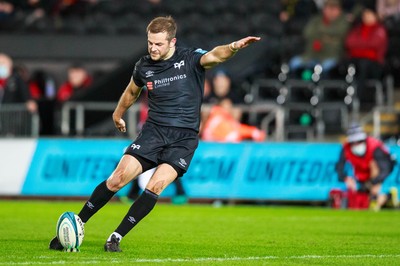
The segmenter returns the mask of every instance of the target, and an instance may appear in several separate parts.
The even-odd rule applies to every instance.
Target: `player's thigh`
[[[134,157],[130,155],[123,155],[116,168],[108,179],[107,184],[110,189],[114,191],[120,189],[131,181],[139,175],[142,171],[142,167],[139,161]]]
[[[156,194],[160,195],[163,190],[171,183],[177,178],[178,174],[176,170],[170,165],[166,163],[161,163],[157,168],[146,187],[149,190]]]
[[[166,147],[160,155],[159,158],[159,162],[167,163],[178,171],[178,176],[182,176],[188,169],[192,160],[194,153],[198,146],[199,140],[198,134],[192,131],[182,130],[176,130],[170,133],[170,139],[173,139],[173,143]]]

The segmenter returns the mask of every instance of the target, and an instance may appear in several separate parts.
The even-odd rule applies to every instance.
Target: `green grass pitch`
[[[107,237],[116,227],[130,206],[117,202],[110,202],[85,225],[85,237],[80,253],[69,253],[48,250],[48,242],[55,234],[55,225],[60,214],[65,211],[79,212],[83,202],[9,201],[2,200],[0,204],[0,242],[0,265],[149,265],[400,265],[400,211],[384,210],[380,212],[339,210],[317,207],[232,206],[225,206],[218,208],[208,205],[185,205],[179,206],[162,203],[158,204],[150,215],[146,218],[124,238],[121,244],[122,253],[107,253],[103,251],[103,245]]]

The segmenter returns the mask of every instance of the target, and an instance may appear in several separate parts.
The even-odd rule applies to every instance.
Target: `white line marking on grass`
[[[241,257],[219,257],[197,258],[175,258],[153,259],[138,259],[130,260],[128,262],[137,263],[164,263],[195,262],[211,262],[215,261],[219,262],[230,261],[256,261],[265,260],[288,259],[301,260],[324,259],[340,259],[344,258],[349,259],[353,259],[374,258],[378,259],[383,258],[400,258],[400,254],[373,255],[371,254],[361,254],[359,255],[312,255],[290,256],[263,256]],[[91,258],[87,260],[83,258],[77,261],[74,261],[74,263],[85,264],[95,264],[107,262],[112,264],[125,263],[129,260],[121,260],[112,259],[104,257],[105,258]],[[20,262],[0,262],[0,265],[47,265],[51,264],[56,265],[65,264],[69,264],[72,262],[70,261],[57,260],[59,261],[39,262],[30,261]],[[43,260],[53,258],[50,256],[40,256],[33,259],[38,259]]]

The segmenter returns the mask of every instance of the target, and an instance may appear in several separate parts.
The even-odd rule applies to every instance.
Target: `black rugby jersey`
[[[203,95],[205,74],[205,70],[200,64],[200,58],[206,51],[200,49],[175,47],[176,49],[172,57],[166,60],[156,61],[152,60],[149,55],[143,57],[136,63],[132,77],[136,85],[140,87],[147,86],[151,81],[153,89],[148,90],[148,100],[149,106],[148,121],[161,126],[169,126],[192,129],[198,132],[200,121],[200,111]]]

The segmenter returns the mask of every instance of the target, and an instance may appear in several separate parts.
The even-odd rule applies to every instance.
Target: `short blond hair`
[[[168,41],[170,41],[174,38],[175,38],[177,30],[177,25],[174,19],[170,16],[166,16],[164,17],[157,17],[152,20],[147,27],[147,33],[157,33],[166,32]]]

